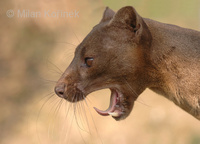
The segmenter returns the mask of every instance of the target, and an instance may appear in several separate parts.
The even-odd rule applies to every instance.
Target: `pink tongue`
[[[108,116],[109,114],[107,113],[111,113],[114,112],[115,108],[115,106],[117,103],[117,93],[115,91],[111,90],[112,91],[110,99],[110,104],[108,109],[104,111],[100,110],[95,107],[93,108],[97,111],[96,112],[103,116]]]

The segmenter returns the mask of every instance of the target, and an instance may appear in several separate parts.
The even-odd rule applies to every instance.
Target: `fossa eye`
[[[93,63],[93,61],[94,59],[90,57],[86,57],[88,58],[85,58],[85,63],[87,67],[91,67]]]

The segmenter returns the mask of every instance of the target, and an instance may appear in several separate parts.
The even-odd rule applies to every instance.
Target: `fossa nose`
[[[55,92],[59,97],[64,98],[64,96],[66,85],[63,83],[58,83],[55,87],[54,92],[55,90]]]

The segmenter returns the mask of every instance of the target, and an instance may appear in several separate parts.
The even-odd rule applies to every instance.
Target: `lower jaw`
[[[125,99],[123,94],[122,93],[122,92],[117,89],[113,88],[110,88],[111,92],[110,100],[110,104],[108,109],[104,111],[98,109],[94,107],[94,108],[96,111],[98,113],[103,116],[109,116],[109,115],[113,117],[114,119],[118,121],[126,118],[126,112],[124,106],[123,107],[124,99]]]
[[[113,117],[112,115],[112,119],[113,118],[117,121],[119,121],[124,119],[126,118],[122,115],[118,117]]]

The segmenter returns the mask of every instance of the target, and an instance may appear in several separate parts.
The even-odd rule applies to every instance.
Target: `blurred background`
[[[150,18],[159,21],[193,29],[200,30],[200,0],[150,0],[95,0],[75,0],[77,1],[63,0],[54,1],[52,0],[1,0],[0,3],[0,144],[94,144],[98,143],[111,144],[182,144],[200,144],[200,122],[176,106],[171,102],[163,97],[158,95],[147,89],[139,98],[135,103],[135,106],[130,116],[125,120],[117,122],[110,117],[103,117],[99,115],[94,111],[93,106],[103,109],[107,108],[109,104],[110,94],[109,90],[103,90],[93,93],[88,96],[88,101],[76,104],[71,104],[60,99],[53,93],[54,86],[63,71],[66,69],[73,57],[75,48],[100,20],[106,5],[116,11],[123,6],[130,5],[134,6],[141,16]],[[54,13],[63,11],[68,12],[77,12],[77,16],[67,17],[62,17]],[[45,12],[52,14],[44,16]]]

